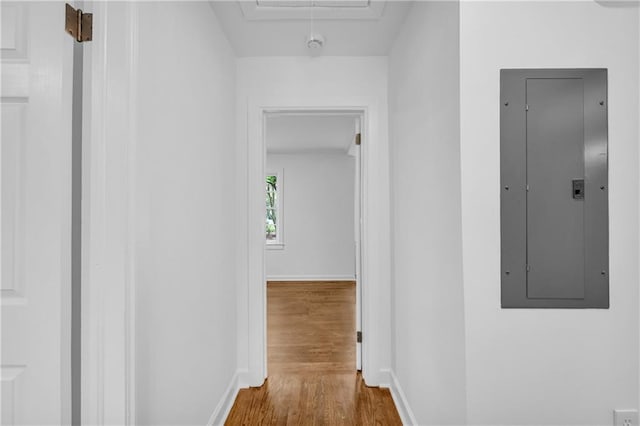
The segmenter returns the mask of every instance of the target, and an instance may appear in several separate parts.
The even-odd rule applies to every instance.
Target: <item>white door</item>
[[[1,9],[1,149],[0,153],[1,211],[0,231],[1,243],[1,421],[2,425],[44,424],[63,424],[68,422],[70,405],[70,313],[70,180],[71,66],[73,41],[64,31],[64,3],[1,2]]]
[[[356,145],[354,150],[355,164],[354,195],[354,216],[355,264],[356,292],[356,330],[362,333],[362,318],[361,314],[362,310],[362,301],[361,297],[362,287],[361,270],[362,266],[361,257],[362,213],[362,192],[361,188],[362,176],[362,170],[361,149],[359,145]],[[356,370],[362,370],[362,344],[356,340]],[[356,134],[361,134],[361,117],[356,120]]]

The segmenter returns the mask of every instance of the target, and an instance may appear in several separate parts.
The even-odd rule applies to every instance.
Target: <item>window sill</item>
[[[267,250],[283,250],[284,248],[284,243],[267,243],[265,246]]]

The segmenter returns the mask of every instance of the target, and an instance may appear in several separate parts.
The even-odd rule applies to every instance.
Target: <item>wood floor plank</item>
[[[241,389],[226,420],[225,425],[401,425],[401,421],[388,389],[366,386],[360,373],[356,372],[355,335],[355,282],[269,282],[267,288],[268,378],[260,388]]]

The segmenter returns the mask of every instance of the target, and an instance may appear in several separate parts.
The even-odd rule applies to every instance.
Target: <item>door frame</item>
[[[360,123],[364,122],[364,110],[348,109],[333,110],[329,109],[318,110],[306,108],[302,109],[298,108],[292,109],[285,109],[265,110],[263,114],[264,126],[269,115],[273,113],[280,115],[295,115],[306,114],[322,116],[323,115],[357,117],[353,137],[346,155],[354,159],[354,174],[352,183],[354,187],[354,196],[353,200],[354,214],[352,218],[354,226],[354,276],[356,297],[355,304],[355,331],[362,331],[362,312],[361,287],[362,266],[361,262],[362,214],[362,191],[361,186],[362,182],[361,169],[361,145],[356,144],[357,133],[361,133]],[[356,371],[362,371],[362,343],[357,342],[354,334],[354,342],[356,357]],[[263,143],[265,147],[265,175],[271,172],[266,164],[267,148],[266,133],[263,132]],[[265,368],[268,376],[268,363],[265,357]],[[265,287],[269,279],[265,271]],[[280,210],[278,218],[284,217]],[[264,355],[268,358],[268,347]],[[269,250],[267,245],[264,249]]]
[[[87,1],[79,4],[85,12],[93,13],[93,40],[84,46],[83,134],[82,269],[82,327],[81,348],[82,379],[81,412],[82,424],[110,424],[131,425],[135,423],[135,176],[137,130],[136,125],[136,96],[138,40],[138,5],[134,2],[107,2]]]
[[[355,162],[354,185],[354,240],[355,262],[356,311],[356,331],[362,331],[362,255],[361,251],[362,245],[362,207],[363,203],[362,194],[362,159],[361,150],[362,136],[361,125],[364,121],[364,111],[359,116],[354,127],[354,139],[349,149],[348,155],[352,156]],[[362,343],[356,339],[356,370],[362,371]]]
[[[386,111],[380,111],[385,102],[374,97],[332,98],[292,97],[272,97],[268,98],[252,98],[248,99],[247,132],[247,272],[248,285],[247,292],[248,360],[247,370],[240,370],[239,381],[241,387],[262,385],[267,376],[266,355],[266,282],[264,236],[264,175],[266,168],[265,114],[284,111],[291,112],[314,112],[341,111],[362,114],[361,130],[363,143],[360,148],[362,173],[361,190],[362,203],[361,266],[362,333],[362,375],[368,386],[386,386],[391,383],[389,371],[390,359],[390,225],[388,141]]]

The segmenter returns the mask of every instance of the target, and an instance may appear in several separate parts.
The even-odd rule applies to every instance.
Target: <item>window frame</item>
[[[276,202],[274,208],[276,212],[276,238],[273,240],[267,240],[265,234],[265,247],[270,250],[283,250],[285,245],[284,240],[284,204],[283,200],[284,196],[284,172],[282,168],[277,169],[269,169],[265,174],[265,181],[267,176],[276,176]],[[266,196],[266,185],[265,187],[265,198]],[[265,207],[265,215],[266,213],[266,205]]]

